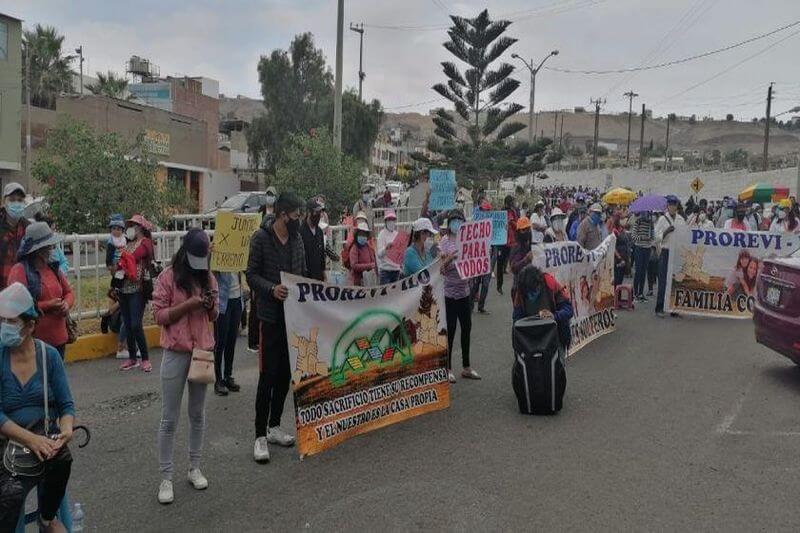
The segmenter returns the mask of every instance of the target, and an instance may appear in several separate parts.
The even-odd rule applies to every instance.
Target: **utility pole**
[[[535,85],[536,75],[545,63],[550,57],[558,55],[559,50],[553,50],[540,62],[538,66],[534,67],[534,61],[531,57],[530,62],[523,59],[516,53],[512,54],[512,58],[520,60],[530,72],[530,86],[528,122],[528,143],[532,145],[536,137],[535,132],[538,128],[538,117],[536,117],[536,124],[534,128],[534,123]]]
[[[31,141],[31,98],[30,53],[29,46],[26,45],[24,49],[25,53],[25,62],[26,66],[25,71],[26,101],[26,139],[25,144],[26,148],[25,153],[26,178],[30,181],[30,163]]]
[[[627,142],[626,161],[626,166],[630,166],[630,145],[631,137],[632,115],[632,102],[633,98],[640,96],[631,90],[623,95],[629,97],[629,105],[628,128]]]
[[[365,78],[365,74],[363,70],[363,46],[364,26],[363,22],[360,24],[350,24],[350,30],[359,33],[360,42],[359,57],[359,101],[363,101],[362,98],[362,88],[363,82]]]
[[[559,151],[562,147],[563,135],[564,117],[564,113],[562,113],[561,116],[560,130],[559,139]]]
[[[769,135],[771,115],[771,104],[773,97],[773,88],[774,82],[771,82],[768,88],[766,112],[765,131],[763,162],[763,170],[767,171],[768,169]]]
[[[553,144],[555,144],[555,141],[557,137],[558,123],[558,112],[556,111],[554,115],[554,129]]]
[[[84,62],[83,51],[82,45],[75,49],[75,53],[79,54],[80,70],[80,95],[83,95],[84,84],[83,79],[83,66]]]
[[[669,142],[670,124],[671,120],[670,118],[670,114],[668,114],[667,117],[666,139],[665,144],[665,158],[664,167],[665,173],[667,170],[667,163],[669,155]]]
[[[643,164],[644,152],[644,139],[645,117],[646,111],[645,104],[642,104],[641,124],[640,137],[640,155],[638,168],[642,169]]]
[[[606,100],[598,98],[599,99],[590,99],[590,103],[595,104],[595,113],[594,136],[593,149],[592,164],[592,168],[595,169],[597,168],[597,152],[598,148],[599,128],[599,123],[600,109],[601,105],[605,104]]]
[[[335,78],[334,111],[334,122],[333,126],[334,146],[341,151],[342,141],[342,83],[343,41],[344,7],[344,0],[338,0],[337,27]]]

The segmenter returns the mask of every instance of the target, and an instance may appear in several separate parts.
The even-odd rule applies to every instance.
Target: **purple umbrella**
[[[654,211],[658,211],[662,212],[666,210],[667,202],[666,198],[664,196],[652,195],[645,195],[635,200],[629,207],[629,211],[635,213]]]

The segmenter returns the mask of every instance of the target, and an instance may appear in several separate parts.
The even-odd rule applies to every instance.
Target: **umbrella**
[[[636,194],[628,189],[622,188],[614,188],[607,192],[602,198],[603,202],[610,205],[628,205],[636,198]]]
[[[667,201],[664,196],[652,195],[646,195],[637,199],[630,205],[629,210],[631,212],[636,213],[652,211],[658,211],[662,212],[666,210]]]
[[[789,188],[784,186],[774,186],[760,182],[749,186],[739,194],[739,200],[744,201],[765,203],[766,202],[776,202],[789,196]]]

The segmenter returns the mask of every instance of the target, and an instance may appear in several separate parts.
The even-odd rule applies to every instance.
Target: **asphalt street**
[[[185,404],[177,438],[175,504],[161,507],[155,498],[160,480],[155,447],[159,417],[159,353],[154,356],[155,373],[119,373],[112,359],[72,364],[68,370],[81,421],[93,427],[91,446],[77,451],[68,494],[84,505],[88,529],[99,531],[406,531],[410,530],[673,531],[700,530],[739,531],[800,531],[798,446],[800,442],[800,368],[754,343],[751,322],[716,319],[656,319],[651,304],[619,315],[617,331],[594,342],[569,359],[565,409],[554,418],[519,415],[511,385],[510,302],[493,291],[489,301],[490,315],[474,315],[473,365],[485,379],[454,384],[450,408],[349,440],[336,448],[300,461],[295,450],[272,447],[272,462],[261,466],[252,461],[254,395],[257,381],[256,357],[239,346],[235,373],[243,392],[220,398],[209,392],[203,470],[211,484],[206,491],[196,492],[185,479],[188,462]],[[293,430],[292,407],[288,400],[283,427]]]

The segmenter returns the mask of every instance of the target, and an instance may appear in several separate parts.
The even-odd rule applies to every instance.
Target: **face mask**
[[[564,231],[565,224],[565,220],[563,218],[559,217],[559,218],[552,219],[551,223],[554,230],[560,232]]]
[[[733,209],[729,208],[726,208],[724,211],[726,219],[727,218],[732,218],[733,216]]]
[[[275,197],[271,195],[267,195],[266,198],[266,205],[271,207],[272,206],[275,204],[276,199]]]
[[[432,238],[428,238],[424,243],[424,248],[426,252],[428,252],[433,249],[434,243],[434,242]]]
[[[705,222],[707,218],[707,217],[705,213],[701,213],[700,212],[699,217],[700,222]]]
[[[394,221],[387,221],[386,224],[386,229],[389,231],[395,231],[396,226],[396,222]]]
[[[136,236],[136,232],[135,228],[131,227],[126,229],[125,236],[126,236],[128,240],[135,240]]]
[[[298,219],[293,219],[289,218],[286,223],[286,226],[288,231],[290,235],[296,234],[299,230],[300,224],[300,220]]]
[[[362,247],[366,245],[368,241],[368,237],[363,235],[359,235],[357,238],[357,242],[359,246],[363,246]]]
[[[450,232],[457,235],[462,225],[462,221],[460,220],[455,220],[451,222],[450,221],[449,226]]]
[[[362,197],[362,201],[364,202],[368,202],[370,199],[370,195],[368,194],[363,194]]]
[[[54,247],[49,253],[48,261],[47,261],[49,264],[58,263],[60,262],[60,255],[56,249]]]
[[[22,325],[4,322],[0,326],[0,344],[7,347],[17,347],[21,345],[23,340],[21,336]]]
[[[18,219],[22,217],[24,213],[25,207],[24,202],[18,201],[6,201],[6,209],[9,216],[13,219]]]
[[[600,223],[602,219],[600,214],[595,212],[591,214],[591,218],[592,222],[596,225],[600,224]]]
[[[787,212],[783,210],[779,210],[777,214],[778,218],[782,220],[786,218],[787,216]]]

